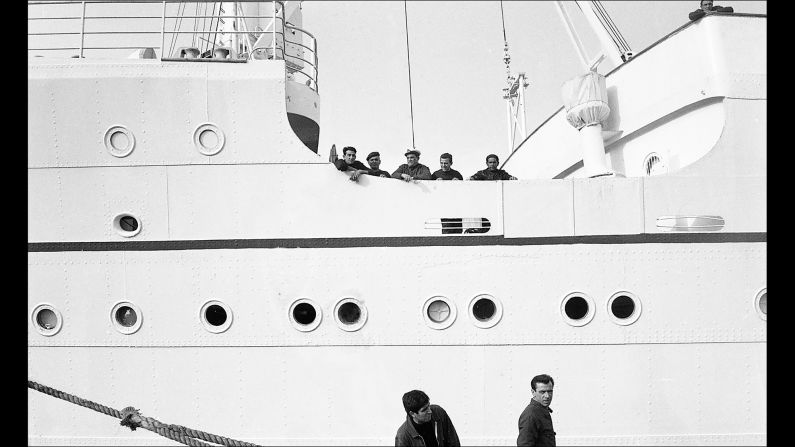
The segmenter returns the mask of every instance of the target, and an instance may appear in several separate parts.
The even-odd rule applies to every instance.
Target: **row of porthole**
[[[217,125],[212,123],[203,123],[194,130],[193,137],[194,146],[201,154],[209,156],[215,155],[220,152],[225,143],[225,135]],[[125,125],[114,125],[107,129],[104,135],[104,144],[109,153],[115,157],[122,158],[131,154],[135,147],[135,136]]]
[[[560,311],[566,322],[575,327],[584,326],[593,319],[595,312],[594,302],[587,294],[574,292],[565,296],[561,302]],[[451,327],[457,316],[457,308],[451,300],[443,296],[433,296],[425,301],[422,310],[423,319],[430,328],[439,330]],[[473,324],[483,329],[492,327],[500,321],[503,311],[501,302],[489,294],[480,294],[470,300],[468,313]],[[631,325],[640,317],[641,309],[640,301],[633,293],[623,291],[613,294],[607,301],[608,314],[613,322],[620,325]],[[355,331],[363,327],[367,319],[367,310],[363,302],[352,298],[345,298],[337,302],[334,309],[335,320],[340,328],[346,331]],[[322,320],[322,309],[310,299],[303,298],[292,302],[288,312],[289,321],[299,331],[308,332],[317,328]],[[209,332],[218,333],[226,331],[232,324],[232,311],[225,303],[213,300],[205,303],[200,310],[200,321]],[[132,303],[120,302],[111,309],[111,323],[122,334],[132,334],[142,326],[142,316],[140,310]],[[61,329],[62,321],[60,312],[49,304],[41,304],[35,308],[32,314],[32,322],[41,334],[47,336],[55,335]],[[766,321],[767,307],[767,295],[765,287],[756,296],[754,301],[757,314]]]

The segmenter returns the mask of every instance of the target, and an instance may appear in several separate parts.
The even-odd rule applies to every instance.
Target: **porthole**
[[[141,230],[141,220],[129,213],[121,213],[115,217],[112,223],[113,228],[120,236],[130,238],[128,237],[133,237],[139,234]]]
[[[131,131],[124,126],[120,125],[115,125],[106,130],[104,137],[104,143],[106,148],[110,154],[116,157],[121,158],[128,156],[133,151],[135,144],[135,138]]]
[[[317,328],[321,322],[322,318],[322,313],[321,308],[312,301],[308,299],[299,299],[291,304],[288,312],[288,316],[293,327],[302,332],[308,332]]]
[[[468,307],[470,320],[476,326],[480,328],[491,328],[499,322],[502,316],[503,311],[501,302],[491,295],[487,294],[481,294],[474,297],[470,302]]]
[[[422,315],[425,322],[430,328],[438,330],[446,329],[452,325],[457,316],[457,312],[455,304],[444,296],[434,296],[427,299],[424,304],[422,310]]]
[[[767,292],[765,287],[757,293],[754,301],[756,310],[761,319],[766,321],[767,311]]]
[[[135,305],[129,302],[120,302],[113,306],[110,316],[112,324],[117,331],[127,335],[132,334],[139,330],[142,324],[142,314],[139,308]]]
[[[335,305],[334,312],[334,317],[337,324],[343,330],[351,332],[361,329],[367,320],[367,310],[363,302],[352,298],[344,298]]]
[[[200,310],[200,320],[207,331],[214,333],[221,333],[227,330],[232,325],[233,315],[230,307],[220,301],[212,300],[205,303]]]
[[[637,321],[641,313],[641,302],[633,293],[625,291],[619,291],[612,295],[607,302],[607,312],[611,320],[615,323],[621,325],[629,325]]]
[[[225,138],[224,134],[217,125],[210,123],[206,123],[199,126],[194,132],[193,140],[195,146],[199,152],[205,155],[210,156],[214,155],[220,152],[224,146],[225,142]]]
[[[60,312],[51,305],[47,304],[40,304],[35,308],[31,314],[31,321],[39,333],[45,336],[51,336],[57,334],[61,329],[63,321]]]
[[[565,321],[569,324],[576,327],[582,326],[588,323],[593,319],[595,311],[595,307],[592,299],[586,294],[579,292],[572,292],[564,297],[561,302],[560,309],[562,315]]]

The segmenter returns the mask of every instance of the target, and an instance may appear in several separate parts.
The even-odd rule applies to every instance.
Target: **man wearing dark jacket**
[[[499,159],[496,154],[489,154],[486,158],[487,167],[488,168],[477,172],[468,179],[473,180],[517,180],[517,178],[511,175],[504,170],[498,169]]]
[[[402,399],[404,408],[407,414],[405,422],[399,427],[395,439],[395,446],[406,446],[439,447],[447,446],[460,447],[460,442],[452,422],[444,409],[437,405],[430,405],[428,396],[423,391],[413,390],[404,394]]]
[[[517,446],[556,446],[556,441],[551,416],[552,410],[549,406],[551,402],[553,393],[554,383],[553,379],[549,375],[543,374],[534,377],[531,381],[532,397],[531,401],[520,415],[518,422],[519,434],[517,440]]]
[[[700,0],[700,8],[690,13],[689,14],[689,19],[693,21],[697,20],[703,17],[710,12],[733,13],[734,11],[732,7],[724,7],[717,5],[713,5],[713,0]]]

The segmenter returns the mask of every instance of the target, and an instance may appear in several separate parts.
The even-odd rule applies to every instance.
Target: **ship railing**
[[[304,83],[314,90],[318,89],[318,63],[316,39],[312,34],[285,21],[284,1],[259,2],[264,8],[261,14],[242,14],[243,9],[224,12],[219,4],[236,2],[188,2],[169,0],[110,1],[106,0],[60,1],[28,1],[28,57],[154,58],[198,62],[242,62],[261,59],[285,60],[288,79]],[[198,59],[186,58],[186,48],[198,54]],[[219,47],[228,51],[227,55],[214,54]],[[221,26],[231,20],[235,21],[235,28]]]

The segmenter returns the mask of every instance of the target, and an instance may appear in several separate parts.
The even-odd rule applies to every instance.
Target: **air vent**
[[[486,233],[490,230],[491,226],[489,219],[482,217],[446,217],[444,218],[434,218],[426,220],[424,228],[427,230],[441,230],[441,234],[481,234]]]
[[[662,158],[659,154],[652,152],[645,157],[644,164],[644,170],[647,176],[651,176],[663,174],[667,173],[667,167],[664,162]]]

